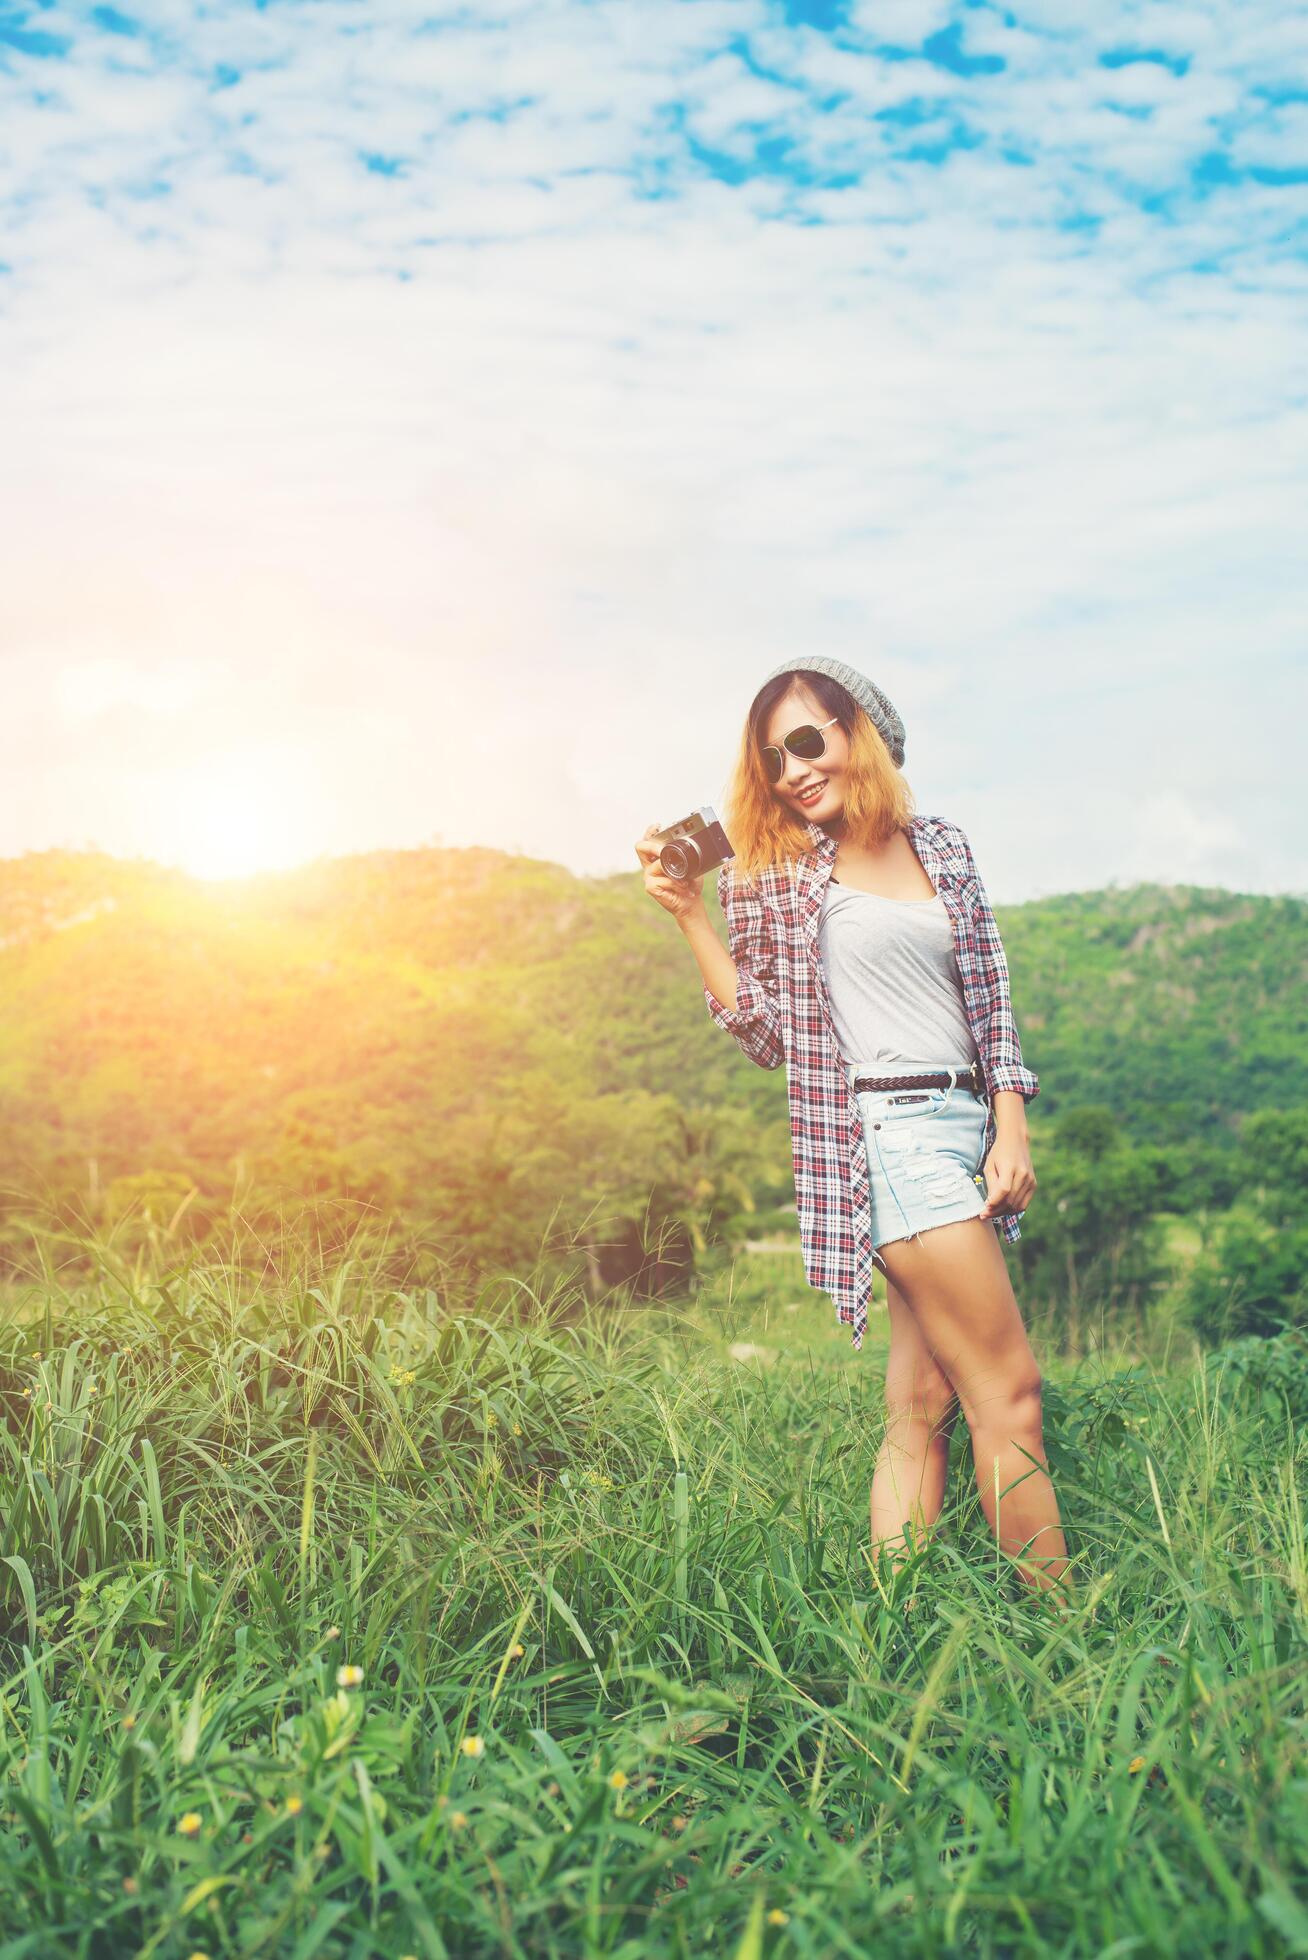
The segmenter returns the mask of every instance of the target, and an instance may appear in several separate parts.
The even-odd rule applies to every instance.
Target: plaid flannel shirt
[[[773,1069],[786,1064],[797,1206],[806,1274],[810,1285],[832,1296],[839,1320],[851,1326],[854,1349],[862,1347],[874,1260],[868,1165],[861,1115],[841,1058],[818,943],[819,912],[839,844],[809,821],[810,846],[790,867],[767,867],[751,891],[737,881],[730,859],[719,869],[718,890],[738,979],[736,1009],[730,1011],[704,986],[707,1010],[757,1066]],[[1001,939],[966,836],[959,826],[940,817],[914,816],[908,826],[913,848],[950,914],[965,1011],[990,1096],[1013,1089],[1030,1101],[1038,1092],[1038,1077],[1024,1065],[1010,998],[1008,971]],[[1017,1213],[993,1221],[1009,1242],[1021,1238]],[[997,1134],[992,1105],[988,1100],[984,1152],[988,1155]]]

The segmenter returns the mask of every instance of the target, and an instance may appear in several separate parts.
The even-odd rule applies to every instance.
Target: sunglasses
[[[784,748],[797,758],[805,760],[819,759],[826,751],[826,742],[822,731],[840,719],[834,715],[829,721],[819,726],[804,724],[791,731],[784,738]],[[780,781],[784,773],[785,759],[781,749],[770,744],[762,749],[762,758],[769,781],[774,784]]]

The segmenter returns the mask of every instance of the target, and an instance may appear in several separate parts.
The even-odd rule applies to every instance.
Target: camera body
[[[697,877],[715,868],[735,854],[712,806],[702,806],[689,816],[658,832],[649,841],[660,847],[659,854],[661,868],[666,876],[679,881]]]

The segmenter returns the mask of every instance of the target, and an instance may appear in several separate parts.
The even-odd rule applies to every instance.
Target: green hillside
[[[791,1196],[784,1073],[755,1069],[705,1014],[697,972],[674,923],[645,897],[637,872],[585,879],[552,864],[482,849],[373,853],[224,887],[94,854],[42,853],[0,863],[0,1180],[8,1237],[37,1214],[109,1223],[148,1212],[156,1227],[186,1201],[187,1230],[202,1236],[234,1199],[255,1224],[307,1198],[349,1219],[359,1211],[469,1269],[532,1258],[552,1220],[561,1245],[588,1215],[642,1210],[686,1218],[710,1241],[752,1206],[777,1207]],[[1164,1150],[1179,1184],[1222,1155],[1247,1113],[1308,1103],[1303,1035],[1307,940],[1302,900],[1143,884],[999,908],[1026,1057],[1042,1081],[1029,1117],[1035,1139],[1087,1104],[1107,1109],[1131,1141]]]

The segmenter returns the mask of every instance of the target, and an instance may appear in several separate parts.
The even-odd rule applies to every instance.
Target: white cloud
[[[1233,821],[1173,789],[1145,795],[1138,811],[1138,835],[1167,853],[1174,870],[1173,883],[1203,882],[1215,858],[1238,849],[1241,839]],[[1141,852],[1138,848],[1134,854],[1144,866],[1153,858],[1153,850]]]
[[[48,662],[41,647],[18,649],[18,665],[47,666],[53,674],[56,703],[62,716],[72,723],[95,722],[117,708],[142,713],[155,720],[171,720],[196,710],[221,684],[224,673],[223,663],[182,657],[146,668],[124,657],[93,653],[82,659],[76,658],[76,649],[64,641],[54,659]]]
[[[946,27],[953,11],[948,0],[854,0],[848,12],[851,26],[864,36],[885,45],[910,47],[920,44],[924,39]]]
[[[0,850],[71,836],[148,849],[149,808],[122,788],[147,776],[162,722],[184,771],[248,753],[252,726],[275,729],[289,773],[336,790],[313,803],[316,848],[343,849],[431,836],[524,847],[592,871],[626,866],[638,831],[719,793],[749,696],[770,663],[821,646],[872,670],[906,714],[914,789],[988,841],[991,891],[1005,897],[1123,874],[1299,878],[1303,866],[1264,872],[1229,766],[1197,807],[1188,771],[1213,761],[1207,722],[1149,750],[1101,741],[1117,689],[1217,689],[1237,646],[1252,706],[1220,740],[1273,759],[1258,780],[1285,834],[1302,772],[1265,734],[1286,669],[1303,652],[1301,264],[1285,241],[1296,192],[1248,182],[1194,194],[1193,163],[1229,138],[1235,167],[1294,155],[1303,115],[1255,93],[1289,73],[1303,38],[1290,13],[1237,18],[1232,7],[1023,6],[1011,31],[969,9],[962,46],[1015,61],[1005,74],[958,77],[929,62],[873,60],[869,37],[911,46],[946,23],[944,7],[871,8],[837,38],[779,27],[760,5],[515,5],[492,24],[419,32],[417,11],[386,0],[370,10],[151,12],[165,55],[136,44],[125,76],[108,41],[48,11],[42,26],[77,37],[67,62],[22,62],[3,124],[0,496],[14,573],[0,593],[6,715]],[[797,166],[724,185],[690,156],[680,120],[709,148],[749,159],[760,126],[791,141]],[[1194,51],[1190,72],[1097,63],[1116,44]],[[947,138],[957,120],[985,138],[936,169],[902,153]],[[1031,835],[1027,813],[1055,758],[1058,795]],[[925,105],[915,128],[873,114],[912,97]],[[400,177],[365,171],[361,150],[406,160]],[[1130,824],[1095,821],[1130,784]],[[216,64],[258,69],[212,94]]]

